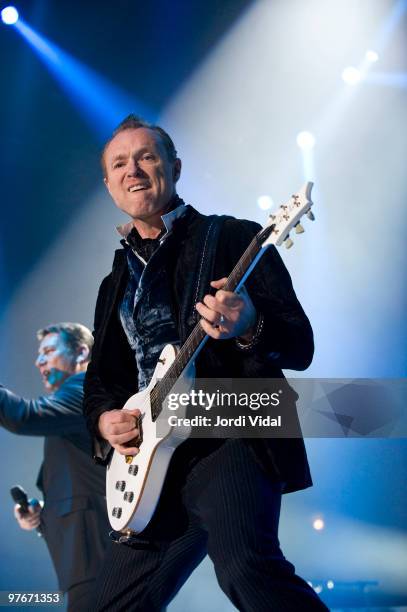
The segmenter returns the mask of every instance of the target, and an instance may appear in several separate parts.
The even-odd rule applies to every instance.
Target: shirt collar
[[[166,230],[164,235],[161,239],[165,236],[171,231],[175,221],[185,214],[187,208],[183,200],[176,195],[173,203],[175,207],[167,213],[161,216],[161,218],[164,224]],[[127,240],[127,237],[134,227],[134,221],[127,222],[129,223],[116,226],[116,229],[120,236],[126,240]]]

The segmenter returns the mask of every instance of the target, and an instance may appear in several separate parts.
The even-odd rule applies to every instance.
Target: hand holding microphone
[[[19,486],[14,486],[10,492],[13,499],[16,503],[14,507],[14,515],[20,527],[25,530],[32,530],[36,528],[38,535],[41,535],[40,520],[40,516],[42,509],[42,505],[37,499],[33,498],[29,500],[26,493],[23,488]]]

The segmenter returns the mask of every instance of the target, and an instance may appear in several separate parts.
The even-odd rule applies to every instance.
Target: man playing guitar
[[[95,457],[106,464],[113,454],[129,463],[129,478],[135,475],[131,460],[144,455],[147,442],[141,440],[142,407],[122,409],[130,396],[147,389],[164,345],[183,346],[197,321],[209,339],[195,363],[198,377],[282,378],[282,368],[303,370],[309,366],[313,353],[313,334],[308,320],[295,295],[288,272],[274,247],[269,249],[246,284],[248,290],[230,291],[226,278],[260,228],[254,223],[227,217],[206,217],[184,203],[175,192],[182,165],[170,136],[161,128],[144,122],[132,114],[119,125],[103,150],[104,182],[116,205],[132,218],[128,224],[120,227],[123,248],[116,251],[112,272],[101,282],[95,315],[95,348],[85,381],[85,415],[94,440]],[[323,603],[282,554],[277,537],[282,493],[303,489],[312,484],[302,438],[277,440],[209,439],[188,439],[178,446],[172,456],[158,503],[148,524],[138,533],[129,529],[116,531],[110,552],[98,582],[95,610],[163,610],[207,553],[212,559],[220,586],[238,610],[247,612],[277,610],[327,610]],[[111,522],[120,518],[123,508],[113,507]],[[117,489],[124,491],[127,483],[118,480]],[[132,502],[132,492],[125,490],[124,499]]]

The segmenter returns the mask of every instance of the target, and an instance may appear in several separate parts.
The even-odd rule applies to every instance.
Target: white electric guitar
[[[114,451],[107,469],[107,503],[109,520],[113,529],[123,533],[124,538],[140,532],[147,526],[154,512],[163,486],[170,460],[175,450],[188,435],[188,431],[168,425],[166,431],[161,431],[163,427],[161,422],[159,437],[157,433],[156,421],[161,412],[164,399],[171,392],[188,391],[193,386],[196,358],[209,338],[198,322],[180,350],[169,344],[162,351],[150,383],[146,389],[132,396],[124,405],[123,410],[132,410],[137,408],[142,412],[139,419],[140,437],[138,442],[139,452],[136,456],[124,455]],[[293,227],[298,234],[304,231],[300,223],[301,218],[305,213],[313,221],[311,194],[313,184],[308,182],[269,218],[267,224],[254,238],[238,262],[227,280],[224,290],[239,292],[252,271],[269,246],[285,244],[288,249],[294,244],[288,235]],[[178,409],[177,417],[183,416]]]

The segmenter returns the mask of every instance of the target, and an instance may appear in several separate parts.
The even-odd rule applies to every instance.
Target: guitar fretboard
[[[153,421],[157,419],[162,409],[162,404],[178,379],[191,360],[200,349],[208,337],[198,322],[179,351],[176,358],[164,376],[155,386],[150,393],[152,417]],[[274,229],[274,225],[269,225],[261,230],[253,239],[233,269],[226,282],[223,289],[227,291],[234,291],[258,255],[263,245]]]

